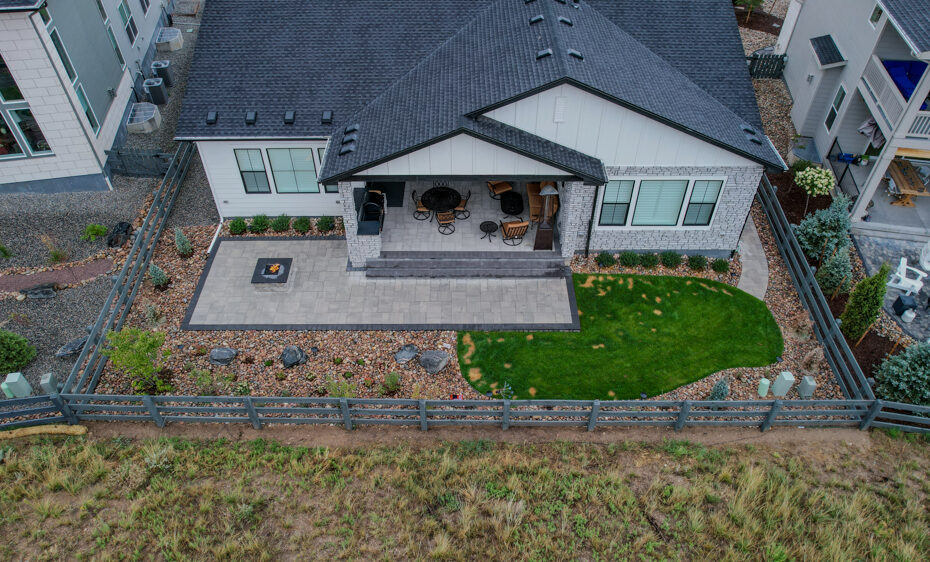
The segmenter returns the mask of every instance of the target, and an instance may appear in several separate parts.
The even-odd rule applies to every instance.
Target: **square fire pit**
[[[292,258],[261,258],[257,260],[251,281],[252,284],[281,284],[286,283],[292,268]]]

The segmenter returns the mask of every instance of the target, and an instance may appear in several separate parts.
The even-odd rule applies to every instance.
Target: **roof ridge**
[[[568,72],[567,59],[567,54],[561,43],[561,34],[559,28],[560,23],[556,16],[554,2],[558,0],[543,0],[542,5],[542,10],[547,19],[543,22],[549,29],[552,39],[552,43],[551,47],[559,70],[559,74],[564,75]]]

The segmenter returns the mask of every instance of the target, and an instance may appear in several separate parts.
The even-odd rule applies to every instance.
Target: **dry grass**
[[[308,449],[263,442],[90,440],[83,438],[32,439],[16,441],[0,468],[0,555],[5,559],[218,559],[251,560],[306,559],[503,559],[926,560],[930,551],[930,517],[927,506],[929,460],[927,443],[876,434],[868,454],[837,444],[836,450],[800,458],[788,452],[749,447],[709,448],[688,443],[591,445],[561,443],[517,446],[472,441],[424,449],[398,447],[361,450]]]

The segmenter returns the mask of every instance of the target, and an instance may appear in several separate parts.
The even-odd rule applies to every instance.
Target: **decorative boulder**
[[[304,364],[307,360],[307,355],[302,349],[297,346],[292,345],[286,347],[283,351],[280,357],[283,364],[284,368],[289,368],[299,364]]]
[[[19,291],[28,298],[33,299],[45,299],[54,298],[56,295],[54,283],[46,283]]]
[[[63,358],[72,356],[80,353],[89,337],[90,336],[83,336],[83,337],[72,340],[63,345],[55,354],[56,357]]]
[[[211,349],[209,360],[210,364],[225,366],[230,364],[239,353],[236,349],[225,347]]]
[[[420,350],[415,345],[411,344],[406,344],[399,350],[394,354],[395,361],[398,363],[404,363],[408,362],[416,357]]]
[[[441,371],[449,363],[450,357],[448,353],[442,351],[432,350],[421,353],[419,361],[420,365],[430,374],[435,374]]]
[[[129,223],[124,221],[122,222],[118,222],[110,231],[107,237],[107,243],[108,247],[121,247],[130,239],[132,232],[132,225]]]

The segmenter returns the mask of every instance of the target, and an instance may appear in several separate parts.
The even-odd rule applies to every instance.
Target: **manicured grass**
[[[661,394],[726,368],[763,366],[773,363],[784,347],[779,327],[763,302],[726,284],[695,278],[623,275],[574,275],[574,283],[581,325],[581,332],[460,332],[458,350],[462,374],[479,392],[499,392],[507,382],[517,399],[628,399]]]

